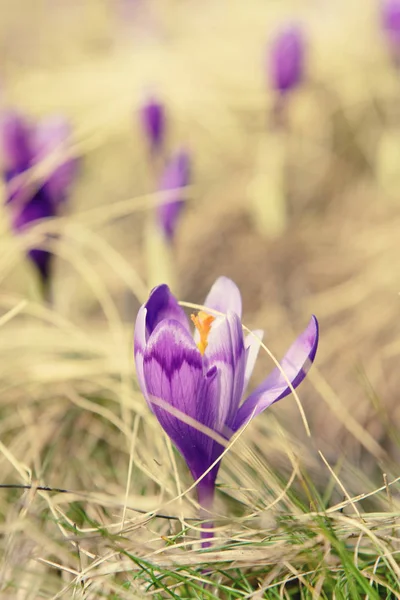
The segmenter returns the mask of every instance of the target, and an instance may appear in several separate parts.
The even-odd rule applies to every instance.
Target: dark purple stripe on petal
[[[150,362],[155,361],[162,367],[164,375],[170,378],[186,363],[189,368],[193,368],[196,372],[203,373],[202,357],[192,337],[182,326],[180,323],[172,319],[163,319],[157,326],[149,338],[147,344],[145,352],[144,361],[145,365]]]
[[[241,427],[252,415],[255,416],[273,403],[290,394],[291,389],[288,385],[287,380],[291,382],[292,387],[295,388],[300,384],[305,377],[315,357],[318,345],[319,329],[317,319],[313,316],[305,331],[299,336],[289,349],[280,364],[281,368],[276,367],[272,372],[264,381],[247,399],[239,409],[234,422],[233,429],[235,431]],[[285,376],[282,374],[281,369],[285,372]]]

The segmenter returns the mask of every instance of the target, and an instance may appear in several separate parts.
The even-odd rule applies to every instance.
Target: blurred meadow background
[[[396,39],[387,32],[378,0],[248,0],[34,0],[1,1],[0,6],[0,107],[3,115],[12,109],[34,124],[53,115],[67,119],[72,132],[54,161],[75,160],[76,172],[58,214],[20,229],[13,227],[5,180],[1,181],[0,244],[0,484],[28,488],[0,488],[0,598],[51,598],[400,598],[397,530],[399,487],[400,288],[397,267],[400,250],[400,79]],[[242,290],[245,326],[265,328],[267,346],[278,359],[314,313],[320,321],[320,343],[314,366],[298,392],[305,418],[291,396],[248,425],[226,454],[219,476],[215,509],[217,529],[212,549],[200,549],[195,492],[186,468],[147,407],[135,381],[131,344],[135,317],[153,285],[166,281],[181,300],[201,305],[213,281],[222,274],[232,278]],[[275,38],[287,25],[301,29],[304,42],[304,71],[298,84],[283,94],[271,84],[271,54]],[[178,196],[183,202],[171,240],[162,235],[155,210],[165,196],[164,168],[179,151],[190,158],[190,174]],[[165,109],[165,137],[161,148],[151,151],[142,109],[151,97],[157,99]],[[53,252],[51,294],[44,300],[36,267],[25,253],[40,246]],[[253,378],[257,384],[274,365],[262,351]]]

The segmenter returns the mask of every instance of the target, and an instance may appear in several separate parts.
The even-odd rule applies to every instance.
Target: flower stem
[[[157,226],[155,220],[155,214],[154,210],[149,210],[145,231],[145,250],[147,265],[147,275],[148,285],[150,289],[162,283],[167,283],[174,293],[178,295],[179,293],[173,249],[166,240]]]
[[[276,128],[267,138],[260,141],[257,151],[255,171],[253,179],[249,187],[250,203],[250,208],[255,226],[261,235],[268,239],[278,238],[285,230],[288,222],[285,181],[286,142],[285,131]]]
[[[200,505],[200,517],[203,521],[201,525],[201,531],[200,535],[202,542],[201,544],[202,548],[207,548],[211,546],[211,541],[214,536],[213,528],[213,522],[209,520],[213,504],[214,496],[214,482],[211,482],[205,478],[197,485],[198,500]]]

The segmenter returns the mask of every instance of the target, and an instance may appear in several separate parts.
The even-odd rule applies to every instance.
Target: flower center
[[[203,356],[208,344],[208,336],[211,329],[211,326],[215,318],[204,311],[199,311],[198,315],[191,314],[191,319],[194,324],[200,335],[200,340],[197,346],[201,353]]]

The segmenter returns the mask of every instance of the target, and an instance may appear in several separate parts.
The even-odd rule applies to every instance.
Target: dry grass
[[[398,74],[390,66],[371,1],[323,3],[208,0],[201,2],[158,1],[4,2],[0,6],[0,47],[3,51],[2,101],[37,117],[52,112],[66,112],[74,126],[73,151],[83,162],[67,213],[16,238],[11,236],[5,211],[0,222],[0,483],[32,486],[24,490],[0,489],[0,592],[4,598],[125,598],[140,597],[284,598],[301,588],[304,598],[352,597],[398,597],[398,407],[400,334],[397,257],[400,251]],[[158,90],[169,108],[169,149],[186,144],[194,155],[194,180],[173,252],[181,300],[201,302],[214,279],[222,273],[235,279],[243,292],[246,325],[266,328],[268,347],[279,356],[313,311],[321,322],[321,342],[316,364],[299,391],[312,434],[308,438],[295,402],[287,400],[253,422],[233,444],[223,461],[215,510],[217,527],[215,547],[206,553],[199,548],[195,495],[184,465],[150,414],[134,380],[131,341],[136,309],[149,292],[142,232],[155,198],[154,172],[148,166],[136,112],[146,89]],[[272,100],[262,75],[265,45],[277,24],[290,15],[303,19],[310,35],[308,83],[291,99],[288,128],[282,139],[285,161],[284,189],[289,216],[285,235],[266,241],[254,226],[249,207],[262,156],[269,175],[262,180],[267,196],[274,177],[275,138],[267,123]],[[24,249],[39,241],[50,244],[57,258],[53,306],[42,304],[31,266],[24,261]],[[257,377],[271,367],[268,357],[261,357]],[[46,232],[61,234],[58,240],[45,241]],[[357,595],[345,579],[354,578]],[[40,490],[47,485],[68,492]]]

